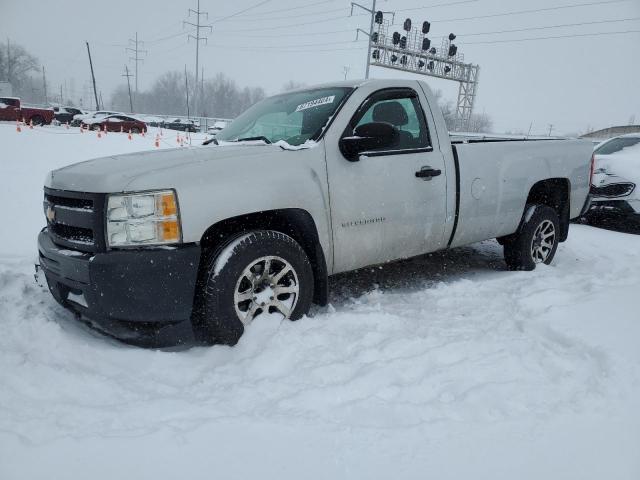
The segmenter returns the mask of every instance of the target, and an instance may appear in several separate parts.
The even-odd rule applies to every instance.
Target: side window
[[[394,91],[388,92],[382,91],[376,93],[363,103],[360,113],[356,114],[354,129],[363,124],[374,122],[385,122],[391,124],[399,130],[399,143],[390,150],[404,150],[431,147],[430,138],[423,111],[415,92],[409,91]]]

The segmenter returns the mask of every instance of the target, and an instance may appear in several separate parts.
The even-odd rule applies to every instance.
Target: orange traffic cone
[[[107,132],[107,128],[105,124],[103,127],[103,132],[106,137]]]
[[[30,119],[29,128],[32,129],[33,129],[33,121],[34,120]]]
[[[102,138],[102,131],[99,127],[97,130],[97,138]]]
[[[132,132],[130,128],[128,134],[128,139],[131,140],[132,140]]]
[[[178,133],[176,139],[176,141],[179,145],[180,143],[180,134]]]
[[[146,131],[146,129],[142,129],[141,133],[142,137],[145,137]]]
[[[16,120],[16,130],[19,134],[21,132],[21,128],[20,121],[18,120]]]
[[[158,148],[159,148],[160,144],[160,138],[159,134],[157,134],[155,140],[155,147]]]

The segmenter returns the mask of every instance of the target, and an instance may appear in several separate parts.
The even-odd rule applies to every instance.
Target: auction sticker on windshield
[[[332,96],[328,96],[306,102],[297,106],[295,111],[297,112],[322,105],[329,104],[333,103],[335,99],[335,95],[330,95]]]

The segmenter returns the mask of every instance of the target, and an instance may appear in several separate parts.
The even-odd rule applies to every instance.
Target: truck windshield
[[[317,139],[338,107],[353,89],[341,87],[330,87],[301,91],[278,95],[266,99],[254,105],[238,117],[228,126],[217,135],[216,141],[234,141],[262,139],[267,143],[274,143],[282,140],[293,146],[298,146],[309,140]]]

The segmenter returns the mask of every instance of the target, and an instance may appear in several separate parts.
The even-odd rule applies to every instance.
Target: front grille
[[[55,190],[45,188],[44,207],[49,231],[53,242],[62,247],[86,252],[96,252],[105,250],[104,231],[104,210],[105,194],[100,194]]]
[[[591,194],[595,196],[604,197],[619,197],[628,195],[633,192],[636,184],[630,183],[616,183],[600,187],[592,186],[591,189]]]

